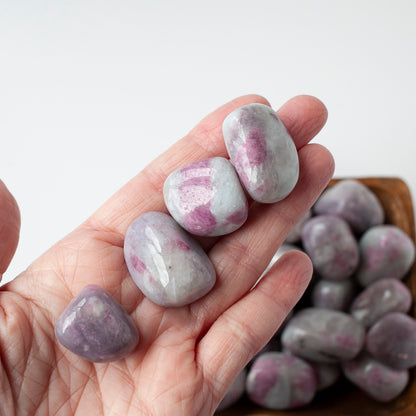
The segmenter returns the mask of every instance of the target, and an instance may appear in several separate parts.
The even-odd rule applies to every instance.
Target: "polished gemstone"
[[[233,166],[227,159],[220,157],[216,157],[199,161],[179,169],[170,174],[165,182],[163,190],[165,203],[172,217],[184,228],[192,234],[203,236],[217,236],[227,234],[236,230],[246,221],[248,213],[248,204],[244,191]]]
[[[204,296],[215,284],[216,276],[214,268],[207,255],[196,241],[167,214],[159,212],[147,212],[136,219],[129,227],[125,237],[124,250],[125,260],[131,276],[144,295],[157,304],[166,307],[177,307],[189,304]]]
[[[237,109],[227,116],[223,124],[223,133],[226,146],[229,156],[241,180],[247,191],[254,200],[264,203],[273,203],[283,199],[292,191],[297,182],[299,174],[299,163],[297,150],[293,141],[282,122],[274,110],[264,104],[252,103]]]
[[[111,295],[99,286],[87,285],[69,305],[58,319],[55,328],[55,333],[59,342],[70,351],[92,362],[109,362],[123,358],[135,349],[139,340],[138,332],[130,317]]]
[[[265,408],[279,410],[289,409],[303,406],[311,402],[315,395],[317,388],[317,381],[315,373],[312,367],[305,361],[288,353],[274,352],[266,352],[258,356],[253,363],[247,376],[246,385],[246,392],[251,401]]]
[[[408,383],[409,379],[409,374],[408,370],[396,370],[376,360],[367,353],[363,352],[353,360],[342,363],[343,372],[347,379],[353,383],[374,399],[381,402],[388,402],[399,396],[403,391]]]
[[[296,313],[287,324],[282,334],[282,342],[283,346],[296,355],[306,359],[319,362],[333,363],[354,358],[361,350],[364,345],[365,337],[365,331],[363,326],[356,320],[346,313],[338,311],[320,308],[305,308]]]

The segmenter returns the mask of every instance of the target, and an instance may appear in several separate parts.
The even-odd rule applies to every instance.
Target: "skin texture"
[[[286,253],[270,270],[254,290],[250,290],[292,228],[313,204],[333,174],[333,159],[326,149],[317,144],[306,145],[319,131],[327,119],[326,109],[318,99],[305,96],[293,98],[278,111],[299,149],[300,178],[294,190],[284,201],[269,205],[252,204],[247,222],[236,232],[224,237],[201,241],[216,269],[217,281],[212,291],[199,301],[182,308],[168,309],[155,305],[144,297],[129,276],[123,257],[123,239],[128,226],[137,216],[152,210],[165,211],[162,192],[163,182],[172,171],[195,161],[216,156],[227,157],[221,131],[223,119],[234,109],[252,102],[268,103],[264,98],[252,95],[238,98],[221,107],[206,117],[185,137],[160,156],[129,182],[87,220],[43,255],[14,280],[0,289],[0,395],[2,399],[0,414],[39,415],[201,415],[211,415],[235,378],[255,353],[265,345],[303,293],[312,275],[312,264],[302,252]],[[60,314],[86,284],[97,284],[111,294],[131,316],[140,333],[141,341],[133,354],[117,362],[95,364],[81,359],[60,346],[54,335],[54,326]],[[14,252],[19,227],[6,227],[8,232],[0,232],[2,245],[6,252]],[[2,189],[2,200],[11,199]],[[12,204],[10,213],[16,209]]]

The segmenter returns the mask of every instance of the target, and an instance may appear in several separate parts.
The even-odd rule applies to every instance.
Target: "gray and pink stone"
[[[299,163],[297,150],[293,141],[282,122],[274,110],[264,104],[252,103],[235,110],[227,116],[223,123],[223,134],[228,154],[239,176],[242,183],[251,197],[256,201],[263,203],[273,203],[283,199],[292,191],[298,181],[299,171]]]
[[[284,329],[282,335],[282,345],[293,354],[302,358],[318,362],[331,363],[352,359],[360,352],[364,345],[365,337],[365,329],[361,324],[349,315],[340,311],[318,308],[305,308],[296,313],[287,324]]]
[[[55,326],[55,333],[58,340],[63,346],[75,354],[87,360],[94,362],[108,362],[118,360],[126,356],[135,349],[139,341],[139,334],[130,317],[111,295],[99,286],[88,285],[72,301],[60,316]]]
[[[303,360],[288,353],[276,352],[267,352],[258,356],[253,363],[247,376],[246,387],[246,392],[250,400],[259,405],[268,409],[279,410],[289,409],[303,406],[311,402],[314,397],[317,390],[317,381],[315,373],[311,366]]]
[[[326,189],[322,194],[314,206],[314,212],[318,215],[322,215],[326,214],[339,216],[345,220],[356,234],[361,234],[372,226],[383,224],[385,218],[383,207],[375,194],[366,186],[357,180],[351,179],[345,179]]]
[[[144,295],[158,305],[166,307],[180,307],[191,303],[202,297],[209,292],[216,282],[216,274],[213,266],[207,255],[197,241],[195,240],[166,213],[150,211],[140,216],[130,225],[126,233],[124,245],[124,254],[126,263],[132,278]]]
[[[357,268],[359,264],[359,251],[357,242],[347,222],[341,218],[333,215],[319,215],[308,220],[304,225],[302,229],[302,242],[305,252],[309,255],[315,270],[323,279],[339,281],[349,278]]]
[[[407,385],[409,380],[409,374],[408,370],[395,370],[373,358],[370,354],[363,352],[353,360],[344,362],[342,365],[343,372],[346,378],[375,400],[382,402],[388,402],[399,396],[403,392]]]
[[[248,202],[238,176],[229,160],[221,157],[215,157],[196,162],[179,169],[170,174],[164,184],[163,193],[166,206],[173,218],[184,228],[192,234],[203,236],[217,236],[230,233],[241,227],[248,217]]]
[[[369,330],[366,337],[366,349],[379,361],[390,367],[400,370],[407,369],[416,366],[416,320],[408,315],[396,312],[392,312],[384,316],[375,323]]]
[[[368,286],[356,296],[350,306],[350,314],[367,328],[371,326],[378,320],[388,313],[395,312],[405,313],[409,312],[412,302],[412,295],[410,291],[400,280],[392,278],[386,278],[377,280]]]
[[[312,304],[315,307],[343,311],[347,309],[354,295],[356,283],[352,279],[348,279],[340,281],[336,281],[321,279],[319,279],[313,287],[311,292]]]
[[[359,241],[359,248],[361,261],[355,277],[362,286],[367,286],[377,280],[384,278],[390,278],[403,279],[406,274],[410,269],[415,259],[415,247],[413,241],[405,232],[395,225],[380,225],[369,228],[362,236]]]

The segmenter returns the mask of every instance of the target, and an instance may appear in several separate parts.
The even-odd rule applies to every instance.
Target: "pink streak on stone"
[[[192,211],[184,215],[183,221],[186,228],[192,233],[199,235],[207,235],[211,233],[215,230],[217,223],[215,218],[210,210],[208,206],[198,206]]]
[[[190,246],[183,240],[179,239],[176,240],[176,245],[180,250],[184,251],[188,251],[190,250]]]
[[[264,134],[259,127],[255,129],[251,130],[244,144],[245,150],[249,164],[252,166],[257,166],[261,164],[265,161],[267,153],[267,146]]]
[[[230,215],[226,218],[227,222],[233,224],[240,224],[242,223],[246,220],[247,216],[247,210],[245,209],[237,211],[236,211]]]
[[[133,266],[139,273],[144,273],[146,270],[146,266],[137,256],[133,255],[131,255],[130,259]]]

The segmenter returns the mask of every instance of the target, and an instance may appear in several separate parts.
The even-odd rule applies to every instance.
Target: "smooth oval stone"
[[[221,156],[196,162],[175,171],[169,175],[164,184],[163,193],[166,206],[173,218],[190,233],[202,236],[217,236],[231,233],[243,225],[248,215],[248,202],[233,165],[226,159]]]
[[[230,158],[242,182],[250,196],[256,201],[264,203],[273,203],[283,199],[292,191],[297,182],[299,174],[299,164],[297,150],[292,139],[274,110],[263,104],[253,103],[237,109],[227,116],[223,124],[223,133],[226,147]]]
[[[224,410],[230,407],[240,399],[243,395],[245,391],[245,387],[247,374],[247,370],[245,369],[240,372],[227,391],[224,397],[220,403],[216,410],[219,411]]]
[[[317,281],[312,290],[312,305],[315,307],[343,311],[347,309],[354,295],[356,283],[351,279],[340,281],[334,281],[321,279]]]
[[[382,402],[388,402],[399,396],[404,390],[409,380],[409,372],[406,370],[396,370],[391,368],[376,360],[367,353],[364,352],[353,360],[349,361],[343,363],[342,367],[344,375],[354,384],[371,397],[376,400]]]
[[[301,239],[302,229],[304,225],[312,216],[312,211],[310,210],[309,209],[299,222],[295,226],[291,231],[285,240],[285,243],[290,244],[294,244],[299,243]]]
[[[214,268],[207,255],[199,244],[168,215],[160,212],[147,212],[136,219],[129,227],[126,233],[124,247],[125,260],[129,271],[134,281],[144,295],[158,305],[168,307],[180,307],[191,303],[208,293],[215,283],[216,277]]]
[[[386,278],[391,278],[402,279],[410,269],[415,259],[415,248],[412,239],[403,231],[395,225],[380,225],[371,228],[363,234],[359,241],[359,246],[361,262],[356,274],[356,278],[362,286],[367,286],[371,283],[379,279]]]
[[[109,362],[123,358],[135,349],[139,341],[139,334],[130,317],[111,295],[99,286],[88,285],[73,300],[59,317],[55,326],[55,333],[59,342],[70,351],[92,362]]]
[[[320,362],[333,363],[354,358],[361,350],[364,344],[365,338],[365,331],[362,325],[349,315],[343,312],[319,308],[305,308],[296,313],[284,328],[282,335],[282,345],[294,354],[300,357],[314,361]]]
[[[317,387],[316,377],[314,371],[310,365],[303,360],[288,353],[274,352],[268,352],[258,356],[251,367],[247,376],[246,387],[246,392],[250,400],[263,407],[270,409],[278,410],[289,409],[302,406],[311,402],[315,395]]]
[[[366,337],[366,348],[376,359],[393,368],[401,370],[410,368],[416,366],[416,320],[409,316],[401,313],[394,312],[386,315],[376,322],[369,330]]]
[[[383,207],[375,194],[366,186],[357,180],[351,179],[346,180],[342,180],[324,191],[314,206],[314,212],[318,215],[329,214],[339,216],[345,220],[356,234],[361,234],[369,228],[373,226],[382,224],[385,218]]]
[[[412,302],[412,296],[410,291],[400,280],[389,278],[384,278],[374,282],[361,291],[353,301],[350,307],[350,314],[367,328],[373,325],[375,322],[388,313],[395,312],[407,313],[410,309]]]
[[[357,268],[359,263],[359,252],[357,242],[347,222],[338,217],[330,215],[320,215],[312,218],[305,223],[302,230],[302,240],[303,248],[310,257],[316,272],[324,279],[340,281],[349,278]]]

